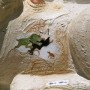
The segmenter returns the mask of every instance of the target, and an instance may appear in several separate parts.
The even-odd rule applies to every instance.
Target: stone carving
[[[73,64],[77,64],[76,66],[78,65],[77,63],[73,63],[71,55],[72,55],[74,59],[74,53],[72,53],[72,40],[74,41],[73,37],[71,37],[72,34],[68,34],[67,32],[72,33],[73,29],[71,32],[72,27],[73,27],[72,23],[73,23],[72,19],[73,19],[80,14],[81,16],[80,12],[84,10],[86,8],[90,6],[88,5],[83,5],[83,6],[76,4],[65,3],[63,2],[65,1],[61,0],[60,1],[56,0],[51,3],[52,2],[45,1],[45,6],[38,9],[34,9],[34,7],[31,7],[27,0],[23,2],[24,6],[22,14],[17,18],[9,22],[8,26],[7,27],[7,32],[5,36],[0,56],[0,72],[2,72],[0,75],[0,83],[1,87],[0,90],[5,90],[3,89],[12,90],[21,90],[26,88],[27,89],[25,90],[31,89],[40,90],[46,90],[59,87],[59,89],[67,90],[71,90],[75,89],[79,90],[83,90],[84,87],[87,90],[89,90],[90,86],[90,84],[89,86],[90,81],[85,79],[80,76],[76,74],[76,71]],[[36,41],[33,46],[33,47],[38,44],[40,46],[42,45],[41,40],[42,38],[45,42],[49,36],[50,42],[46,45],[44,45],[40,48],[36,48],[34,49],[32,54],[31,55],[29,51],[32,49],[28,47],[34,43],[26,43],[27,39],[33,35],[34,34],[39,35],[41,39],[39,41],[35,39]],[[32,87],[27,88],[25,87],[20,86],[21,82],[23,82],[24,77],[25,75],[25,80],[27,80],[27,77],[30,82],[25,84],[26,85],[30,84],[32,82],[33,84],[33,80],[32,78],[39,83],[38,86],[42,85],[40,86],[42,87],[37,87],[36,84]],[[23,45],[22,43],[18,48],[17,46],[19,42],[16,40],[21,40],[19,39],[26,40]],[[89,74],[86,74],[86,75],[89,80]],[[69,47],[69,41],[71,42],[70,46],[70,50]],[[54,84],[50,87],[50,83]],[[79,71],[83,72],[84,71],[80,70],[80,66]],[[3,85],[7,86],[8,87],[3,87]],[[74,51],[77,48],[73,48]],[[70,36],[69,40],[68,39],[69,35]],[[70,51],[71,49],[71,53],[70,55]],[[51,79],[49,79],[50,77],[51,75]],[[60,81],[56,80],[60,79]],[[74,82],[73,84],[70,82]],[[73,60],[76,61],[76,59]],[[19,76],[20,80],[18,78]],[[43,80],[46,79],[46,81]],[[18,87],[19,84],[20,87]],[[55,74],[57,75],[52,75]],[[74,79],[76,78],[77,80]],[[40,83],[39,81],[40,78]],[[48,84],[47,86],[45,85]]]

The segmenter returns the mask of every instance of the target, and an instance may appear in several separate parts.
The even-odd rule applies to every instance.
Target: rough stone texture
[[[65,73],[73,72],[74,71],[72,62],[70,62],[71,58],[68,54],[69,53],[68,46],[68,42],[67,38],[66,29],[67,25],[71,19],[69,21],[66,17],[65,24],[63,19],[61,22],[61,16],[57,18],[57,16],[54,16],[54,18],[47,20],[49,19],[43,20],[46,18],[41,19],[41,17],[37,17],[37,15],[40,16],[40,14],[35,12],[34,14],[33,12],[31,13],[30,10],[31,9],[27,9],[27,7],[30,8],[30,7],[27,3],[25,7],[25,9],[21,16],[14,20],[10,22],[7,28],[8,28],[8,30],[6,34],[4,42],[1,53],[1,60],[0,65],[1,69],[0,70],[2,73],[0,75],[0,83],[3,84],[10,84],[14,76],[19,73],[27,74],[42,75],[53,74],[58,73],[56,74]],[[45,60],[34,55],[31,55],[27,53],[24,54],[19,52],[15,49],[14,48],[17,44],[16,38],[17,39],[19,37],[26,36],[32,32],[40,34],[40,32],[41,30],[44,34],[45,32],[47,37],[47,31],[49,28],[50,36],[53,40],[53,41],[60,49],[59,53],[56,53],[54,59],[51,59]],[[25,13],[30,11],[30,13],[27,14]],[[41,12],[41,16],[42,14],[44,12]],[[33,14],[33,17],[32,15]],[[65,43],[67,44],[64,44]]]
[[[88,78],[86,79],[90,79],[90,8],[89,8],[87,9],[86,9],[80,13],[80,15],[73,20],[69,27],[69,37],[70,45],[71,55],[72,55],[75,66],[78,73],[78,74],[83,75],[81,76]]]
[[[22,0],[0,0],[0,49],[1,51],[1,47],[3,42],[4,36],[7,30],[6,28],[10,20],[11,20],[19,16],[21,13],[23,9],[23,5]]]
[[[65,2],[72,2],[80,4],[89,4],[90,2],[90,0],[62,0]]]
[[[1,23],[4,22],[5,24],[5,21],[8,21],[6,20],[10,18],[12,14],[15,15],[17,15],[17,13],[20,13],[20,8],[21,10],[20,6],[22,6],[22,1],[20,0],[0,0],[0,26],[3,25]]]
[[[31,7],[27,1],[24,1],[24,8],[22,14],[17,18],[9,22],[8,26],[7,27],[7,33],[6,33],[2,48],[0,56],[0,72],[3,72],[1,73],[0,74],[0,90],[9,90],[9,88],[10,84],[13,79],[18,73],[22,73],[22,77],[24,74],[33,75],[40,75],[41,77],[50,74],[48,75],[54,74],[58,74],[58,75],[62,74],[68,76],[65,74],[69,72],[69,77],[73,77],[72,76],[70,73],[74,72],[76,72],[74,68],[74,67],[70,53],[69,48],[68,40],[67,35],[67,28],[72,19],[76,16],[85,8],[89,6],[89,5],[68,4],[63,4],[63,2],[59,2],[57,3],[58,0],[55,0],[57,1],[52,3],[48,2],[43,8],[43,6],[38,9],[39,8],[35,8]],[[44,37],[50,36],[53,41],[53,42],[59,49],[59,51],[58,52],[54,52],[54,58],[51,56],[45,59],[44,59],[38,55],[31,55],[27,52],[28,53],[22,53],[16,49],[15,48],[16,44],[17,46],[17,38],[27,37],[28,36],[32,34],[30,33],[36,33]],[[83,78],[82,82],[80,81],[79,83],[82,87],[81,83],[84,82],[85,88],[86,89],[88,90],[88,86],[87,84],[89,81]],[[78,84],[76,84],[78,82],[74,82],[75,84],[76,85],[75,89],[78,88]],[[80,76],[76,75],[77,79],[81,77]],[[80,88],[83,90],[84,87]],[[49,30],[49,34],[48,36],[48,32]],[[28,83],[26,82],[25,82],[26,84]],[[17,81],[16,84],[17,86]],[[44,48],[46,48],[45,46]],[[73,85],[72,86],[73,88]]]
[[[14,19],[18,17],[21,13],[23,9],[23,5],[22,0],[0,0],[0,52],[1,50],[1,49],[3,42],[5,34],[6,34],[7,28],[9,21]],[[0,82],[0,90],[8,90],[9,88],[7,83],[4,83],[4,84]],[[0,57],[0,63],[2,59]],[[2,69],[1,63],[0,66]],[[3,72],[6,70],[2,71]],[[1,82],[1,78],[0,80]]]
[[[18,74],[13,80],[10,87],[10,90],[24,90],[22,89],[27,90],[89,90],[90,88],[90,81],[85,79],[85,78],[82,77],[74,73],[69,74],[71,73],[67,74],[51,75],[39,76],[33,75],[34,76],[30,75],[26,75]]]
[[[47,8],[46,7],[46,12],[40,11],[34,11],[26,2],[24,3],[25,7],[23,13],[17,19],[13,20],[10,22],[7,28],[8,29],[6,34],[5,37],[3,45],[0,56],[1,56],[0,63],[0,72],[3,72],[1,73],[0,74],[0,80],[1,90],[3,90],[4,87],[2,86],[4,85],[8,86],[8,89],[12,80],[15,75],[22,72],[22,73],[44,75],[58,73],[65,73],[73,71],[72,68],[73,70],[72,64],[69,63],[69,57],[68,54],[69,53],[68,46],[67,35],[65,30],[66,30],[67,25],[71,19],[66,18],[65,22],[64,24],[64,20],[60,21],[58,20],[61,20],[61,15],[59,18],[59,10],[56,15],[51,12],[50,14],[49,12]],[[39,32],[42,31],[47,34],[47,30],[49,29],[51,37],[52,38],[54,43],[61,49],[58,54],[55,55],[55,59],[45,60],[36,56],[35,55],[31,56],[27,53],[25,54],[21,53],[14,49],[14,48],[17,44],[17,43],[16,39],[19,37],[26,36],[31,33],[33,32],[37,33],[41,33]],[[46,14],[47,11],[49,17],[45,16],[42,15]],[[56,12],[57,8],[55,9],[53,9],[54,5],[53,5],[52,9]],[[60,15],[64,14],[68,13],[62,11],[62,14],[60,14]],[[65,17],[64,15],[63,19]],[[25,13],[28,12],[27,14]],[[43,16],[42,18],[40,17]],[[63,44],[66,43],[67,43],[67,44]],[[69,64],[70,64],[70,68],[69,65]],[[60,36],[60,40],[59,38]]]

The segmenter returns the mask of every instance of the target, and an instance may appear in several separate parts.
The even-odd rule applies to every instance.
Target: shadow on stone
[[[90,4],[90,0],[74,0],[77,2],[75,3],[82,4]]]
[[[4,38],[5,35],[7,30],[6,28],[7,28],[9,21],[10,21],[18,17],[20,17],[18,16],[22,13],[23,9],[23,2],[20,2],[20,5],[15,9],[14,10],[13,12],[15,12],[9,15],[11,16],[9,16],[4,20],[1,22],[0,23],[0,50],[1,50]]]

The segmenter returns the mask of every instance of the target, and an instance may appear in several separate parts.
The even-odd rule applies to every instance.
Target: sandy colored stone
[[[58,16],[53,13],[52,15],[49,12],[47,8],[44,13],[44,11],[39,11],[37,12],[32,9],[27,3],[28,2],[24,2],[25,7],[24,5],[23,13],[17,18],[9,22],[9,24],[7,28],[7,32],[4,40],[3,45],[0,56],[0,61],[1,59],[0,65],[1,69],[0,70],[2,72],[0,75],[0,80],[1,90],[4,90],[1,88],[4,88],[3,85],[7,85],[9,89],[9,86],[14,77],[15,76],[19,73],[26,74],[43,75],[52,74],[56,74],[67,73],[75,71],[74,68],[74,66],[71,61],[72,61],[70,56],[69,58],[70,53],[69,52],[68,43],[66,29],[68,22],[69,22],[66,17],[65,24],[63,20],[62,21],[62,22],[58,20],[61,20],[61,15],[68,13],[62,11],[62,14],[61,13],[59,18],[59,11],[54,11],[57,12]],[[40,34],[40,32],[46,33],[41,36],[48,36],[48,28],[49,30],[51,39],[52,39],[54,44],[59,48],[59,52],[57,53],[55,53],[55,55],[54,59],[48,59],[45,60],[35,55],[31,55],[28,53],[22,53],[18,51],[15,47],[17,45],[17,41],[16,39],[24,36],[28,36],[32,33],[35,33]],[[49,15],[47,16],[45,15],[46,13],[47,11]],[[51,10],[53,11],[52,8]],[[51,16],[49,16],[50,14]],[[42,19],[41,17],[42,15]],[[29,13],[26,13],[27,12]],[[51,19],[48,19],[49,18]],[[64,44],[65,43],[67,44]],[[68,54],[69,53],[69,56]]]
[[[88,79],[90,79],[90,8],[88,8],[86,9],[80,13],[80,15],[73,20],[69,27],[69,35],[70,47],[71,53],[76,69],[77,73]]]
[[[67,74],[60,74],[48,75],[42,76],[26,74],[25,75],[23,74],[19,74],[15,77],[14,78],[10,86],[10,90],[23,90],[21,89],[30,90],[28,89],[33,90],[31,89],[38,90],[89,90],[90,88],[90,81],[85,79],[85,78],[82,77],[74,73],[71,73]],[[62,82],[62,84],[59,84],[59,82]],[[49,84],[52,83],[54,84]]]
[[[56,74],[58,75],[62,74],[65,75],[66,78],[67,76],[66,74],[70,74],[69,78],[69,79],[74,75],[70,75],[71,72],[76,72],[74,68],[74,66],[70,53],[68,41],[67,32],[67,28],[72,19],[76,16],[85,8],[89,6],[90,5],[84,5],[72,4],[68,4],[70,3],[65,4],[62,2],[57,3],[56,1],[52,3],[51,2],[47,2],[46,6],[43,8],[41,6],[39,10],[38,8],[36,9],[32,8],[27,2],[28,1],[24,1],[24,6],[23,11],[19,17],[15,19],[10,21],[7,27],[7,32],[4,39],[3,44],[0,55],[0,72],[3,72],[1,73],[0,74],[0,86],[1,84],[0,90],[5,90],[3,89],[10,90],[10,84],[15,76],[20,73],[21,73],[22,77],[24,75],[28,75],[45,76],[49,75],[52,76],[52,74]],[[53,41],[53,44],[57,46],[59,50],[57,52],[57,49],[54,53],[53,57],[48,57],[44,59],[38,55],[30,55],[30,53],[29,52],[25,53],[23,53],[17,50],[15,47],[18,43],[17,40],[18,38],[27,37],[33,33],[35,33],[40,35],[43,37],[47,38],[47,36],[50,36]],[[84,79],[84,80],[85,81],[81,80],[85,83],[87,83],[87,84],[84,84],[84,87],[82,87],[81,82],[80,85],[81,89],[84,88],[87,89],[88,87],[88,80]],[[76,75],[78,81],[81,76]],[[77,82],[75,82],[76,87],[74,88],[78,88]],[[51,50],[52,49],[53,51],[53,48],[49,49]],[[55,79],[53,75],[54,81]],[[20,84],[19,82],[18,86]],[[43,35],[41,34],[44,33]],[[74,80],[76,79],[75,77]],[[36,80],[38,81],[37,78]],[[26,81],[25,83],[27,84]],[[48,32],[49,30],[49,34]],[[45,46],[44,48],[46,48]]]

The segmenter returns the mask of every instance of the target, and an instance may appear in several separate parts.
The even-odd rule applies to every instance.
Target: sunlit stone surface
[[[19,17],[15,19],[10,21],[9,22],[7,26],[7,31],[5,36],[4,39],[0,55],[0,73],[1,71],[0,75],[0,90],[30,90],[56,90],[57,87],[57,90],[89,90],[90,86],[90,81],[84,78],[82,78],[86,76],[83,73],[82,75],[83,77],[80,76],[76,74],[77,72],[74,67],[78,65],[78,64],[73,62],[72,57],[72,51],[70,55],[71,46],[69,46],[69,40],[73,40],[71,39],[70,39],[72,34],[70,30],[71,30],[69,25],[76,19],[76,17],[81,15],[80,13],[85,9],[89,7],[90,7],[90,4],[77,4],[77,2],[70,0],[52,0],[50,1],[46,0],[44,5],[34,5],[34,7],[32,7],[31,3],[28,2],[28,0],[24,0],[26,1],[23,1],[23,7],[24,7],[22,12]],[[48,37],[50,37],[50,41],[46,40],[49,42],[46,46],[43,45],[41,49],[36,48],[34,49],[32,54],[28,51],[31,47],[26,47],[22,45],[21,46],[21,47],[16,48],[17,44],[19,43],[17,39],[21,39],[30,37],[32,34],[36,34],[40,35],[45,41]],[[79,70],[79,72],[84,72],[81,70]],[[29,85],[27,84],[33,84],[31,85],[27,86]],[[74,38],[74,34],[73,32],[73,36]]]
[[[88,9],[83,10],[78,17],[75,18],[70,25],[69,30],[69,37],[70,45],[71,55],[72,55],[75,66],[78,73],[79,74],[87,78],[88,79],[90,79],[90,8],[86,8]]]

